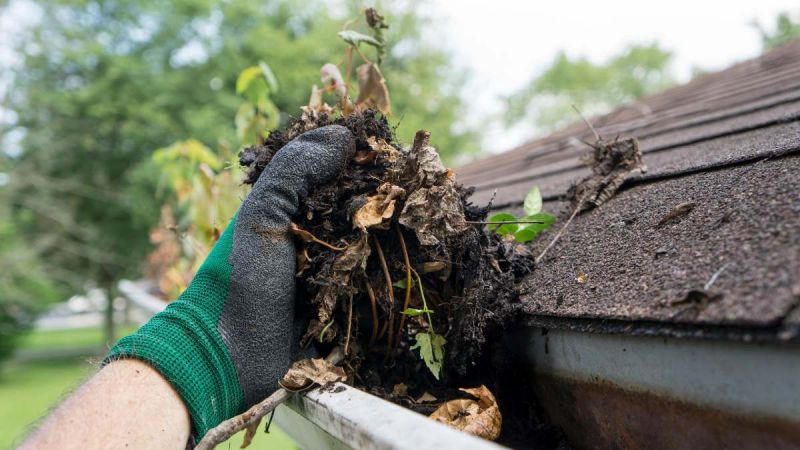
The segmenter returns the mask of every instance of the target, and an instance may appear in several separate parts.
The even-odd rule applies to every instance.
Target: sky
[[[629,0],[580,1],[570,0],[540,1],[526,0],[436,0],[428,3],[429,11],[440,27],[436,31],[443,44],[455,53],[457,64],[473,74],[465,92],[472,106],[471,125],[483,123],[485,115],[496,116],[502,111],[501,97],[515,92],[536,74],[544,70],[561,49],[571,56],[585,56],[596,62],[602,62],[617,53],[628,44],[658,42],[666,49],[674,52],[672,70],[680,82],[689,81],[693,68],[717,70],[758,55],[761,51],[760,38],[752,23],[755,19],[764,25],[771,26],[777,14],[783,11],[797,12],[800,8],[798,1],[776,0],[743,1],[739,0],[665,0],[661,1]],[[534,137],[535,131],[531,125],[522,125],[509,130],[496,123],[483,132],[482,149],[493,152],[504,151]]]
[[[520,124],[508,130],[498,119],[504,108],[502,98],[518,90],[537,74],[544,70],[561,49],[572,57],[585,56],[596,62],[603,62],[630,44],[659,42],[663,48],[675,52],[671,70],[680,82],[689,81],[693,69],[718,70],[760,54],[760,37],[752,24],[756,20],[769,27],[781,11],[800,11],[797,1],[781,0],[742,1],[738,0],[666,0],[660,1],[628,0],[581,1],[573,0],[428,0],[422,4],[421,13],[433,17],[436,29],[430,31],[432,37],[455,54],[455,64],[471,75],[463,93],[470,107],[464,126],[481,127],[481,149],[490,152],[502,152],[537,136],[533,124]],[[23,24],[30,11],[22,1],[22,11],[13,11],[0,18],[0,38]],[[6,65],[14,59],[8,48],[0,43],[0,62]],[[0,120],[11,111],[0,110]],[[0,96],[4,95],[2,80],[0,76]]]

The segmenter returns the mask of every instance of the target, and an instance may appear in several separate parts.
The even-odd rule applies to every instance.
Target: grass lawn
[[[105,342],[104,331],[100,328],[82,328],[75,329],[48,331],[36,331],[22,337],[19,348],[26,350],[51,350],[64,348],[85,347],[93,345],[102,346]],[[131,333],[137,329],[139,325],[125,325],[117,327],[115,334],[120,338]]]
[[[81,382],[94,372],[96,366],[89,362],[89,358],[19,362],[11,361],[0,370],[0,449],[9,448],[26,433],[30,425],[39,419],[54,405]],[[54,348],[68,348],[72,346],[88,346],[102,341],[102,332],[98,330],[70,330],[55,332],[35,332],[28,336],[22,346],[26,349],[45,350]],[[259,432],[249,448],[255,450],[288,450],[297,448],[288,437],[273,426],[269,435]],[[230,448],[238,448],[241,442],[242,436],[236,436],[230,442]],[[229,448],[227,444],[219,448]]]

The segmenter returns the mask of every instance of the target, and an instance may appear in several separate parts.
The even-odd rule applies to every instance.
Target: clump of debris
[[[249,168],[247,181],[254,182],[275,152],[303,131],[331,124],[346,126],[356,137],[356,153],[338,179],[313,191],[304,201],[292,229],[299,242],[297,278],[307,304],[297,306],[312,313],[300,345],[343,346],[348,370],[355,383],[387,398],[410,390],[432,397],[463,376],[480,357],[490,330],[505,323],[519,308],[514,282],[532,270],[534,260],[525,248],[485,228],[488,208],[475,206],[467,200],[472,191],[459,185],[452,171],[443,165],[425,130],[419,132],[409,150],[399,146],[385,117],[371,108],[338,117],[306,108],[302,117],[286,130],[273,133],[262,145],[243,151],[240,162]]]

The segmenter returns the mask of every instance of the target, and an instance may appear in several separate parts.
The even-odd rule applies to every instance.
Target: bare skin
[[[190,431],[189,414],[180,397],[172,387],[157,371],[147,364],[137,360],[120,360],[108,364],[53,411],[37,431],[22,444],[20,450],[47,449],[185,449]]]

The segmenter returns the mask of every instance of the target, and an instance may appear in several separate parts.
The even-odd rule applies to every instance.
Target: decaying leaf
[[[458,235],[466,231],[469,227],[464,218],[463,205],[455,190],[447,184],[428,188],[420,188],[413,192],[407,199],[399,219],[399,223],[415,231],[418,239],[422,245],[429,246],[445,242],[450,237]]]
[[[338,98],[343,98],[346,94],[346,86],[340,71],[336,65],[331,63],[326,63],[320,70],[320,78],[327,88],[334,92]]]
[[[448,401],[431,414],[430,418],[471,434],[490,440],[495,440],[500,434],[502,426],[502,417],[494,395],[485,386],[481,385],[477,388],[459,389],[473,396],[478,400],[466,399],[459,399]]]
[[[395,209],[396,199],[401,198],[405,195],[405,190],[389,183],[383,183],[377,190],[377,194],[367,197],[367,202],[353,215],[353,228],[370,228],[372,227],[383,228],[389,223],[384,223],[393,216]]]
[[[261,422],[261,417],[258,420],[246,428],[245,435],[242,443],[240,447],[242,449],[246,448],[251,444],[254,437]]]
[[[355,104],[377,109],[377,110],[384,114],[388,114],[392,111],[389,97],[389,92],[384,78],[376,64],[366,63],[361,65],[356,69],[359,88],[359,94]]]
[[[628,175],[634,171],[645,172],[646,168],[642,160],[642,156],[637,138],[632,137],[607,141],[600,139],[592,145],[592,151],[581,160],[592,169],[593,174],[582,180],[567,192],[575,208],[579,206],[581,210],[599,206],[613,197]]]
[[[347,377],[343,368],[337,366],[321,358],[306,359],[295,362],[280,381],[280,385],[285,389],[295,391],[304,389],[313,384],[323,385],[332,382],[345,381]]]
[[[364,230],[355,241],[349,245],[336,258],[330,267],[331,271],[320,275],[325,279],[325,283],[311,301],[317,306],[317,319],[312,320],[301,342],[301,346],[305,346],[310,339],[322,336],[322,342],[331,342],[337,334],[335,325],[322,334],[322,330],[331,322],[332,313],[340,297],[349,296],[352,291],[351,280],[353,273],[356,269],[364,269],[367,259],[370,254],[370,249],[367,238],[367,234]]]
[[[438,400],[435,396],[426,391],[420,397],[415,400],[416,403],[429,403],[434,402]]]
[[[393,386],[393,389],[392,394],[396,396],[406,396],[408,393],[408,388],[406,384],[402,383],[398,383]]]
[[[305,271],[309,266],[311,261],[310,260],[307,249],[304,248],[296,252],[296,271],[295,276],[300,277]]]
[[[401,154],[395,147],[388,143],[383,139],[378,139],[372,136],[367,139],[367,142],[371,149],[377,153],[375,154],[382,156],[387,162],[391,164],[395,163]]]

